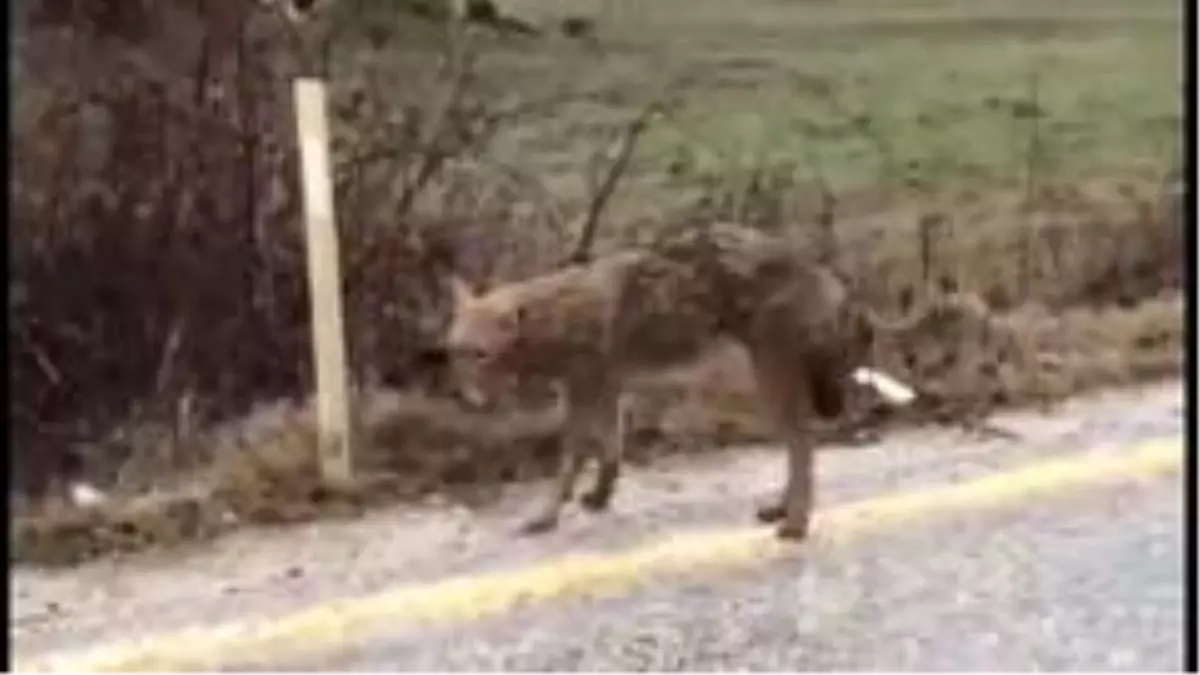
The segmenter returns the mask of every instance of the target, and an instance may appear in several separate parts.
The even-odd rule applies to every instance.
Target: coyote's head
[[[524,310],[519,297],[500,292],[477,293],[463,280],[456,278],[452,282],[454,301],[452,317],[447,330],[444,345],[449,356],[454,378],[460,391],[469,402],[479,405],[492,399],[505,381],[512,364],[506,364],[507,359],[518,345]]]

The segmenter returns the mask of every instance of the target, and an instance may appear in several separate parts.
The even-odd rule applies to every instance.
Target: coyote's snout
[[[595,485],[580,501],[591,510],[606,509],[613,495],[620,471],[619,400],[625,378],[693,361],[722,337],[740,342],[750,355],[762,401],[788,451],[787,476],[779,498],[757,510],[762,521],[780,521],[779,536],[798,539],[806,536],[812,504],[814,443],[810,419],[840,415],[851,378],[879,387],[879,374],[861,368],[872,338],[872,322],[836,274],[780,240],[737,225],[718,224],[669,238],[643,250],[626,251],[477,294],[463,282],[455,283],[455,310],[445,339],[458,380],[469,397],[484,398],[511,379],[540,378],[559,383],[566,410],[562,463],[556,487],[545,506],[523,525],[526,532],[544,531],[556,526],[563,503],[571,499],[583,459],[590,455],[601,460]]]

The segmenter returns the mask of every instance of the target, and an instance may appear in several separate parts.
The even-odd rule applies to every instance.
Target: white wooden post
[[[294,95],[302,174],[313,350],[316,391],[320,458],[323,476],[332,480],[349,479],[352,469],[352,438],[350,401],[346,365],[338,243],[336,230],[329,153],[329,137],[325,85],[321,79],[299,78],[294,81]]]

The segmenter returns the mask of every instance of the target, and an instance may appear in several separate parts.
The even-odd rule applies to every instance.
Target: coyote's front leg
[[[584,461],[591,455],[602,459],[595,487],[582,498],[584,505],[593,511],[605,508],[611,498],[619,470],[619,460],[617,440],[617,408],[618,392],[602,377],[589,379],[586,386],[568,383],[560,399],[560,405],[565,406],[561,448],[561,463],[557,481],[542,509],[522,526],[522,531],[531,534],[552,530],[557,526],[564,504],[572,499],[576,482]]]
[[[521,532],[527,534],[535,534],[552,530],[557,526],[563,504],[572,498],[575,484],[581,469],[583,457],[580,451],[579,443],[566,431],[561,443],[561,452],[559,473],[551,493],[544,506],[537,514],[525,521],[521,528]]]
[[[580,500],[582,506],[591,511],[602,511],[607,509],[615,492],[620,473],[626,438],[626,425],[630,403],[627,397],[614,389],[600,395],[596,410],[598,417],[599,466],[593,488],[582,496]]]

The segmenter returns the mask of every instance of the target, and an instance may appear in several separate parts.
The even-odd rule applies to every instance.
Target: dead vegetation
[[[980,420],[998,405],[1049,404],[1085,389],[1179,374],[1184,351],[1182,223],[1164,165],[1130,165],[1094,177],[1053,175],[1030,158],[1016,179],[914,185],[894,175],[866,188],[845,188],[787,165],[767,161],[698,177],[668,164],[671,180],[691,180],[684,199],[663,202],[651,218],[610,208],[615,192],[648,182],[634,145],[669,106],[660,82],[631,94],[608,86],[520,88],[478,56],[514,37],[474,33],[472,50],[446,43],[441,23],[405,25],[401,37],[381,30],[389,15],[292,27],[271,7],[233,0],[189,9],[158,3],[131,3],[120,17],[66,12],[43,18],[22,36],[13,154],[10,294],[12,443],[17,493],[34,497],[13,518],[10,554],[16,562],[69,563],[102,555],[203,540],[240,526],[353,515],[375,505],[444,491],[477,500],[500,485],[550,473],[559,422],[553,409],[466,410],[444,395],[436,346],[448,305],[447,269],[479,278],[517,276],[587,256],[592,248],[637,244],[661,223],[725,217],[811,239],[829,250],[883,311],[906,327],[880,342],[877,363],[916,384],[926,397],[904,420],[878,415],[868,399],[856,411],[865,423]],[[337,194],[352,363],[363,392],[365,441],[353,483],[329,486],[318,475],[311,424],[303,405],[309,386],[307,309],[287,78],[305,68],[323,68],[333,76]],[[767,437],[741,353],[731,349],[640,388],[631,433],[633,461]],[[588,127],[593,153],[567,170],[589,177],[577,199],[556,199],[556,179],[524,167],[515,141],[582,106],[613,96],[632,101],[631,112]],[[80,474],[114,490],[115,498],[99,508],[77,508],[46,492],[48,481]],[[150,21],[174,27],[162,35],[135,28]]]

